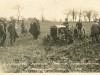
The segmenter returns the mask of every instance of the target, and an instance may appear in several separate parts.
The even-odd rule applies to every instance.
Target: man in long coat
[[[8,27],[8,31],[10,34],[10,44],[14,44],[12,43],[16,41],[17,40],[15,39],[19,37],[16,31],[15,26],[15,20],[14,20],[12,21],[11,21]]]
[[[35,21],[31,23],[29,32],[33,35],[34,39],[38,39],[38,35],[40,34],[40,30],[37,22]]]

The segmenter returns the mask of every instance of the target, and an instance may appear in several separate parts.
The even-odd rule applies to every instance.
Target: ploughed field
[[[92,43],[88,41],[91,39],[86,39],[83,41],[78,41],[70,45],[65,45],[61,46],[57,45],[49,46],[44,46],[42,42],[43,41],[43,37],[45,34],[49,34],[50,30],[50,26],[54,25],[55,24],[60,24],[62,23],[50,22],[40,22],[41,32],[40,36],[39,36],[38,40],[34,40],[31,34],[28,32],[26,36],[22,36],[20,32],[20,27],[19,25],[18,33],[20,37],[17,39],[14,45],[15,46],[9,46],[9,36],[7,36],[6,44],[5,47],[1,47],[0,50],[0,72],[21,72],[19,73],[28,72],[33,72],[33,73],[37,72],[41,73],[44,72],[48,73],[49,72],[100,72],[100,64],[99,66],[100,60],[100,45],[96,43]],[[85,30],[87,35],[89,36],[90,32],[91,24],[93,23],[90,23],[86,22],[88,23],[83,23],[83,27]],[[25,27],[26,26],[29,32],[29,23],[26,23]],[[73,26],[75,26],[76,23],[70,23],[70,27]]]

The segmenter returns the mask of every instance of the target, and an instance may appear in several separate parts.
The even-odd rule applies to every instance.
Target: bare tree
[[[45,20],[43,14],[42,16],[41,14],[42,22],[46,21]]]
[[[69,21],[69,17],[71,14],[71,10],[66,11],[65,9],[64,16],[65,14],[67,18]]]
[[[77,13],[79,13],[79,20],[81,20],[81,17],[85,15],[84,13],[85,12],[81,10]]]
[[[84,21],[87,21],[87,13],[88,12],[84,11],[83,10],[82,15],[84,19]]]
[[[43,13],[44,15],[44,8],[41,8],[41,19],[43,23],[45,20]]]
[[[79,13],[74,9],[70,11],[71,14],[70,15],[72,16],[73,22],[75,21],[77,17],[77,13]]]
[[[19,21],[21,14],[22,7],[18,4],[13,8],[17,10],[17,14],[18,22],[19,24]]]
[[[94,9],[93,14],[92,16],[93,20],[97,19],[98,15],[99,15],[98,12],[97,13]]]
[[[88,11],[84,11],[86,12],[86,16],[87,16],[89,23],[91,21],[92,13],[94,11],[90,10]]]

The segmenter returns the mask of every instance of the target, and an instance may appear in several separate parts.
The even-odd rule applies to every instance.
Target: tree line
[[[73,9],[68,9],[70,10],[66,10],[64,13],[64,14],[69,21],[69,18],[71,18],[73,22],[77,20],[88,21],[89,21],[89,22],[94,20],[98,18],[99,14],[97,11],[93,10],[78,10],[80,11]]]

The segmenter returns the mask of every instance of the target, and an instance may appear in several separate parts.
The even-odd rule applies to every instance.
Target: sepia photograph
[[[95,73],[93,72],[98,73],[100,72],[100,21],[100,0],[0,0],[0,73]]]

